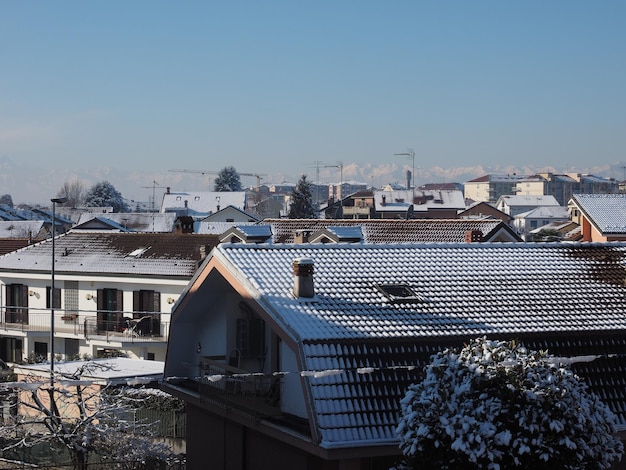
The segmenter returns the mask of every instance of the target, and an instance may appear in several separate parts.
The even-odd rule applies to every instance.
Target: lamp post
[[[50,322],[50,387],[53,388],[54,384],[54,329],[55,297],[55,248],[56,226],[56,203],[63,203],[67,202],[67,197],[51,198],[52,206],[52,248],[51,273],[50,311],[51,313]]]
[[[412,167],[411,180],[409,183],[410,189],[414,187],[414,183],[415,165],[415,152],[413,151],[408,151],[410,152],[401,153],[397,153],[393,155],[400,156],[408,156],[412,158]]]

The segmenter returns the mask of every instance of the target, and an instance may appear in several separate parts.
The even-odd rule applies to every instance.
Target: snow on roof
[[[509,207],[527,206],[531,207],[536,206],[559,206],[559,204],[555,197],[551,195],[502,195],[499,199]]]
[[[310,389],[315,424],[321,437],[321,446],[325,448],[394,443],[399,401],[409,383],[417,381],[428,357],[444,345],[458,345],[467,339],[485,335],[490,337],[525,339],[528,347],[546,349],[558,356],[605,354],[606,358],[626,348],[626,287],[623,282],[626,269],[626,244],[477,243],[473,244],[367,245],[219,245],[212,254],[231,270],[277,325],[300,344],[302,371],[328,371],[309,375],[307,385]],[[593,362],[580,365],[585,377],[603,393],[622,423],[626,423],[626,405],[620,385],[609,386],[604,379],[609,371],[626,371],[624,355],[615,355],[608,366]],[[298,257],[314,260],[314,298],[294,298],[292,261]],[[386,295],[382,286],[391,287],[396,295]]]
[[[164,362],[132,359],[120,357],[116,358],[98,359],[91,361],[56,362],[54,369],[59,378],[73,376],[83,367],[87,367],[89,371],[79,377],[84,380],[90,380],[102,384],[127,384],[132,385],[143,382],[147,379],[151,381],[162,379],[164,368]],[[39,364],[25,364],[14,367],[17,374],[49,376],[50,368],[49,362]]]
[[[160,233],[81,232],[77,231],[58,236],[55,240],[55,267],[59,273],[68,272],[90,275],[95,274],[127,274],[137,276],[176,276],[191,277],[197,268],[197,261],[201,260],[200,246],[213,246],[218,243],[218,237],[211,235]],[[39,272],[50,272],[52,240],[48,239],[13,252],[0,256],[0,269]],[[141,256],[128,256],[139,248],[143,250]]]
[[[571,197],[580,209],[599,230],[603,233],[626,233],[626,194],[576,194]]]
[[[509,231],[515,236],[510,228],[499,219],[493,218],[489,219],[347,219],[266,219],[259,224],[272,225],[273,243],[294,243],[294,233],[299,230],[305,230],[313,232],[329,227],[350,226],[360,226],[364,243],[411,243],[434,242],[451,242],[456,243],[463,242],[467,231],[480,231],[485,238],[503,229]]]
[[[246,195],[246,191],[227,191],[223,192],[173,192],[164,194],[160,213],[180,209],[188,209],[199,214],[209,214],[214,213],[225,207],[230,206],[243,210],[245,207]]]
[[[41,231],[44,225],[44,220],[15,220],[13,221],[0,221],[0,238],[18,238],[37,237]]]

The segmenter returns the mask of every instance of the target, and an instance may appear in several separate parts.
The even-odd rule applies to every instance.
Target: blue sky
[[[209,190],[211,177],[169,172],[176,168],[216,171],[231,164],[241,172],[266,174],[265,182],[295,181],[303,173],[316,180],[316,161],[330,166],[343,162],[343,178],[379,184],[403,180],[403,173],[413,162],[393,154],[415,150],[416,182],[453,181],[499,170],[525,172],[548,168],[558,171],[596,170],[621,179],[626,143],[626,6],[624,1],[462,1],[423,2],[417,1],[294,1],[238,2],[137,0],[90,2],[61,0],[53,2],[3,1],[0,27],[0,193],[11,193],[15,202],[46,202],[65,182],[76,177],[89,185],[106,178],[129,198],[147,201],[154,181],[175,190]],[[320,168],[321,181],[339,182],[336,168]]]

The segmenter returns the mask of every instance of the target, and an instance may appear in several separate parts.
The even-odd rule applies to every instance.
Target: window
[[[133,325],[134,333],[141,335],[147,335],[160,336],[160,316],[159,314],[161,307],[160,293],[152,290],[140,290],[133,292],[133,320],[140,320]]]
[[[28,324],[28,286],[21,284],[8,284],[6,287],[6,319],[7,323],[17,323]]]
[[[66,360],[73,360],[79,358],[79,339],[65,338],[65,356]]]
[[[240,308],[242,314],[242,318],[238,318],[236,324],[236,346],[239,350],[242,357],[263,357],[265,354],[265,322],[253,312],[248,305],[242,302]]]
[[[406,284],[383,284],[375,286],[391,301],[397,303],[423,302],[424,298],[417,294],[412,287]]]
[[[47,359],[48,353],[48,344],[44,342],[34,342],[34,354],[36,359],[39,360],[43,360]]]
[[[52,290],[51,286],[46,286],[46,308],[50,308],[61,309],[61,289],[55,287],[54,292],[54,304],[52,307]]]
[[[97,326],[98,332],[103,331],[121,331],[123,327],[122,317],[123,299],[123,294],[122,290],[104,288],[106,289],[98,289],[97,294]]]

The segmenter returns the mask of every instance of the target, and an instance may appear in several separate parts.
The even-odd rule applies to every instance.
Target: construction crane
[[[215,171],[201,170],[179,169],[173,169],[169,172],[188,173],[193,173],[205,175],[206,174],[219,174],[220,172]],[[256,177],[257,181],[257,188],[260,188],[261,184],[261,181],[266,174],[248,173],[237,172],[238,175],[243,176],[249,176]]]

